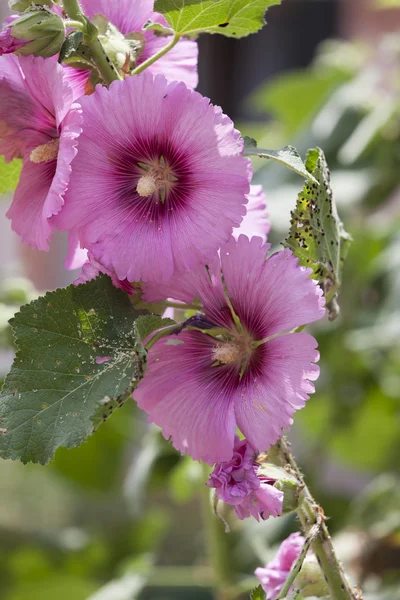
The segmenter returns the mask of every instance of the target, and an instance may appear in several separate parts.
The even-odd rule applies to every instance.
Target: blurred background
[[[400,2],[396,0],[287,0],[268,11],[268,25],[259,34],[237,42],[213,35],[200,38],[200,90],[232,117],[243,134],[254,136],[262,147],[296,146],[303,156],[308,148],[318,145],[325,151],[332,173],[332,185],[342,219],[354,239],[345,268],[340,317],[333,324],[323,323],[312,328],[321,349],[321,376],[306,408],[297,414],[290,438],[309,484],[325,510],[340,555],[354,583],[361,585],[368,600],[400,600],[400,409]],[[0,468],[0,600],[212,600],[207,529],[202,518],[205,510],[204,473],[201,466],[177,455],[132,403],[118,410],[83,447],[69,451],[60,448],[54,461],[45,467],[1,461]],[[7,372],[13,357],[12,341],[6,323],[20,305],[45,290],[69,284],[76,275],[65,271],[66,239],[56,236],[51,254],[31,251],[21,245],[4,216],[11,198],[1,197],[0,208],[0,378]],[[232,521],[232,531],[226,538],[226,553],[233,584],[238,583],[245,599],[254,585],[253,570],[270,559],[282,539],[298,527],[292,516],[260,523]],[[288,231],[289,213],[302,186],[301,178],[276,165],[255,162],[254,182],[264,184],[272,227],[270,239],[277,249]],[[0,18],[7,15],[7,0],[1,0]]]

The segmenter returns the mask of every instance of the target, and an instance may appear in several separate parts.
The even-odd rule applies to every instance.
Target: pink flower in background
[[[20,48],[29,43],[29,40],[22,40],[14,37],[11,33],[11,29],[14,21],[18,19],[20,15],[14,15],[7,17],[1,27],[0,36],[0,56],[6,54],[12,53],[16,51]]]
[[[64,203],[64,195],[69,182],[70,164],[77,151],[77,139],[81,130],[80,109],[74,102],[74,91],[64,79],[64,69],[51,59],[8,55],[0,58],[0,152],[8,162],[17,157],[23,158],[23,166],[18,187],[15,192],[13,202],[7,214],[12,222],[12,227],[26,244],[43,250],[49,250],[48,241],[54,228],[51,217],[60,211]]]
[[[75,229],[82,244],[104,268],[115,273],[118,279],[133,281],[161,281],[169,279],[176,271],[188,271],[207,261],[229,237],[233,227],[239,225],[245,212],[251,172],[250,162],[242,154],[243,142],[230,119],[198,93],[188,89],[183,83],[168,83],[164,77],[146,73],[111,84],[109,89],[97,85],[95,93],[81,99],[84,121],[83,131],[79,141],[79,153],[72,166],[73,172],[64,209],[57,220],[57,226],[65,230]]]
[[[247,212],[239,228],[233,230],[233,236],[237,239],[241,233],[250,238],[253,236],[260,236],[265,240],[270,230],[270,224],[266,210],[266,197],[261,185],[251,185],[248,196]]]
[[[260,517],[265,521],[270,516],[278,516],[282,514],[283,492],[273,487],[275,480],[258,477],[258,465],[255,461],[257,453],[247,440],[242,440],[236,435],[233,455],[230,461],[223,462],[216,465],[207,483],[208,487],[216,489],[217,496],[226,503],[233,505],[238,518],[242,519],[252,516],[258,521]]]
[[[147,412],[151,421],[162,427],[164,436],[171,439],[177,449],[210,463],[229,461],[233,452],[236,426],[240,429],[254,448],[264,451],[282,435],[282,428],[290,428],[293,413],[304,406],[314,388],[312,381],[317,379],[320,369],[314,364],[319,358],[316,340],[307,333],[288,333],[295,328],[320,319],[325,314],[322,290],[309,277],[311,270],[299,266],[296,257],[287,249],[265,258],[270,246],[255,236],[250,240],[242,234],[236,242],[233,237],[207,265],[186,275],[177,275],[163,285],[149,284],[144,287],[144,299],[149,302],[171,297],[184,302],[192,302],[195,296],[203,303],[204,315],[199,321],[198,330],[184,330],[176,339],[181,343],[173,344],[170,338],[161,339],[149,350],[147,372],[134,394],[139,406]],[[211,327],[218,328],[216,338],[206,330]]]
[[[143,26],[149,20],[166,25],[168,25],[162,15],[153,12],[154,0],[82,0],[82,5],[86,13],[90,18],[99,13],[105,16],[124,36],[134,32],[142,32],[145,42],[144,48],[137,63],[140,64],[152,56],[169,43],[171,38],[158,36],[152,31],[142,31]],[[148,68],[149,72],[156,74],[162,74],[170,81],[183,81],[188,87],[195,88],[198,82],[197,66],[198,52],[197,41],[182,39],[174,48]]]
[[[306,539],[298,532],[292,534],[285,540],[282,543],[275,558],[263,568],[257,568],[255,574],[260,581],[263,588],[267,596],[267,600],[274,600],[279,594],[288,576],[293,564],[299,556]]]

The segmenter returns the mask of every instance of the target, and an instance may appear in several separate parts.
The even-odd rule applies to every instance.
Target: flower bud
[[[300,571],[295,580],[295,588],[301,589],[301,596],[305,598],[308,597],[326,597],[328,590],[321,570],[314,557],[309,556],[305,560]]]
[[[18,54],[28,55],[32,54],[36,56],[50,57],[58,53],[65,39],[65,28],[63,20],[57,14],[44,10],[39,10],[35,11],[31,11],[22,15],[13,24],[11,30],[11,35],[18,40],[23,40],[27,42],[22,47],[17,50]]]
[[[258,470],[258,477],[271,480],[275,480],[274,487],[283,492],[283,497],[282,514],[288,514],[294,511],[298,508],[299,500],[299,495],[302,489],[302,486],[298,480],[286,470],[271,463],[262,462]]]
[[[52,0],[10,0],[8,2],[10,10],[22,13],[32,7],[32,4],[39,5],[45,5],[50,7],[53,3]]]

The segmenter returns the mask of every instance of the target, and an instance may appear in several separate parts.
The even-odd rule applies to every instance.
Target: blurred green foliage
[[[324,149],[332,174],[332,187],[342,220],[354,239],[345,265],[340,301],[341,312],[335,323],[322,322],[313,328],[321,353],[321,374],[315,394],[297,415],[291,433],[294,450],[310,485],[329,518],[329,526],[337,540],[337,548],[354,582],[361,584],[366,600],[394,600],[399,597],[400,571],[400,496],[399,469],[400,435],[400,156],[399,71],[400,45],[397,37],[387,37],[378,48],[333,42],[324,45],[310,68],[280,76],[259,90],[248,101],[270,120],[256,127],[259,147],[279,147],[293,143],[304,156],[307,148],[318,146]],[[116,592],[118,600],[210,600],[212,575],[208,562],[200,496],[205,477],[202,466],[178,455],[131,401],[115,413],[86,443],[72,451],[58,449],[55,460],[46,468],[2,461],[0,467],[0,600],[85,600],[110,600]],[[263,522],[239,522],[227,514],[232,531],[226,538],[233,584],[238,583],[245,600],[257,583],[252,574],[255,568],[271,558],[279,541],[298,527],[292,516]],[[289,230],[290,215],[301,187],[298,176],[277,165],[255,159],[255,182],[264,184],[272,226],[270,240],[277,249]],[[0,316],[26,300],[16,289],[1,295]],[[10,344],[4,318],[0,325],[2,348]],[[250,125],[242,131],[253,136],[255,127]]]

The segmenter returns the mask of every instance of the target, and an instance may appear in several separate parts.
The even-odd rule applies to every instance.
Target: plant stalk
[[[324,521],[324,515],[322,509],[317,505],[304,481],[303,477],[297,464],[290,450],[287,440],[283,436],[274,447],[277,451],[276,456],[281,459],[282,466],[289,465],[291,469],[304,487],[302,491],[302,501],[297,512],[298,516],[307,539],[310,535],[313,528],[318,525],[318,533],[312,538],[311,545],[316,556],[330,593],[331,600],[356,600],[357,597],[351,588],[341,565],[336,555],[332,541],[327,527]]]
[[[157,53],[152,56],[138,66],[132,71],[131,75],[135,75],[140,73],[150,66],[160,58],[166,54],[178,43],[180,39],[180,35],[175,34],[170,42]]]
[[[71,19],[82,24],[82,29],[84,33],[84,38],[85,44],[89,47],[94,61],[99,72],[107,85],[114,81],[123,79],[122,78],[106,53],[98,36],[98,32],[95,26],[90,23],[85,16],[82,11],[78,0],[63,0],[63,6],[70,19]]]
[[[237,596],[237,592],[232,588],[233,574],[233,561],[231,555],[230,541],[229,536],[225,533],[225,529],[221,520],[214,514],[210,498],[210,489],[204,485],[201,491],[202,498],[203,518],[206,540],[207,549],[209,554],[209,560],[214,572],[214,578],[215,600],[236,600]],[[209,468],[204,464],[204,472],[208,480]]]

